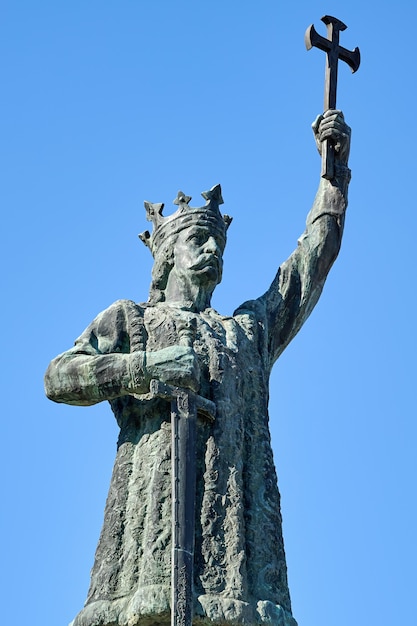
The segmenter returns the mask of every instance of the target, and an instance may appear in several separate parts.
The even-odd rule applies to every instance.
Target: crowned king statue
[[[191,596],[184,599],[180,578],[176,578],[177,624],[187,624],[180,615],[187,601],[193,624],[297,626],[292,614],[282,533],[280,501],[268,427],[268,384],[272,366],[312,312],[341,244],[350,175],[348,164],[350,130],[339,110],[329,110],[312,125],[319,150],[324,142],[331,140],[336,149],[332,178],[321,178],[316,198],[295,251],[279,267],[268,290],[258,298],[239,305],[232,316],[223,316],[211,307],[211,295],[222,277],[226,232],[232,219],[218,210],[223,201],[219,184],[203,194],[205,205],[197,209],[189,206],[191,199],[180,191],[175,201],[179,208],[171,215],[163,216],[163,204],[145,203],[147,217],[154,227],[140,236],[155,258],[148,301],[140,304],[120,299],[96,317],[71,348],[54,359],[46,372],[46,393],[53,401],[85,406],[108,400],[120,429],[117,453],[85,606],[72,622],[73,626],[153,626],[171,623],[175,528],[187,538],[189,548],[183,548],[192,561],[186,572]],[[179,481],[193,480],[192,514],[175,510],[173,476]],[[179,416],[180,429],[193,414],[196,419],[182,448],[174,449],[173,420]],[[213,407],[213,414],[203,410],[205,404]],[[184,397],[191,408],[184,410]]]

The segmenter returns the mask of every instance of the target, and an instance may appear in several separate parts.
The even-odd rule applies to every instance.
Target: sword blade
[[[195,527],[196,460],[196,432],[197,410],[194,394],[181,390],[171,401],[172,457],[172,553],[171,622],[172,626],[192,626],[193,604],[194,545]]]
[[[190,391],[169,385],[153,379],[150,383],[150,392],[142,399],[162,398],[171,402],[172,469],[172,557],[171,580],[171,626],[192,626],[193,610],[195,512],[197,414],[210,421],[215,419],[216,407],[213,402]]]

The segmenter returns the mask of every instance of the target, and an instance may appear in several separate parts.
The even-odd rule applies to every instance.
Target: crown
[[[162,245],[170,238],[176,236],[179,232],[188,227],[194,225],[204,226],[226,240],[226,232],[232,220],[230,216],[221,214],[219,208],[223,202],[220,183],[200,195],[207,201],[203,207],[196,208],[188,206],[192,198],[179,191],[173,203],[179,207],[177,211],[169,216],[163,216],[164,203],[156,203],[144,202],[147,220],[153,222],[153,230],[152,234],[148,231],[139,234],[139,238],[150,250],[154,257]]]

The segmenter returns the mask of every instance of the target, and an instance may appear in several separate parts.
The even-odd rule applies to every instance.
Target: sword
[[[149,398],[162,398],[171,402],[172,471],[172,554],[171,577],[171,626],[192,626],[193,608],[193,583],[195,515],[197,414],[213,422],[217,408],[213,402],[191,391],[163,383],[158,380],[151,380]],[[180,332],[180,343],[191,345],[196,325],[187,324]]]

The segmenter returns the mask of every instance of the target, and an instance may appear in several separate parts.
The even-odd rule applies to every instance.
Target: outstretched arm
[[[339,252],[343,231],[345,210],[347,206],[347,193],[350,176],[348,161],[350,145],[350,129],[344,122],[343,114],[339,111],[327,111],[324,115],[317,118],[313,125],[313,130],[320,154],[323,141],[330,138],[335,144],[335,176],[331,181],[321,178],[317,194],[312,208],[307,218],[306,228],[298,243],[298,247],[280,267],[272,285],[259,302],[263,304],[267,321],[270,362],[271,366],[298,331],[311,312],[318,300],[328,273]]]

